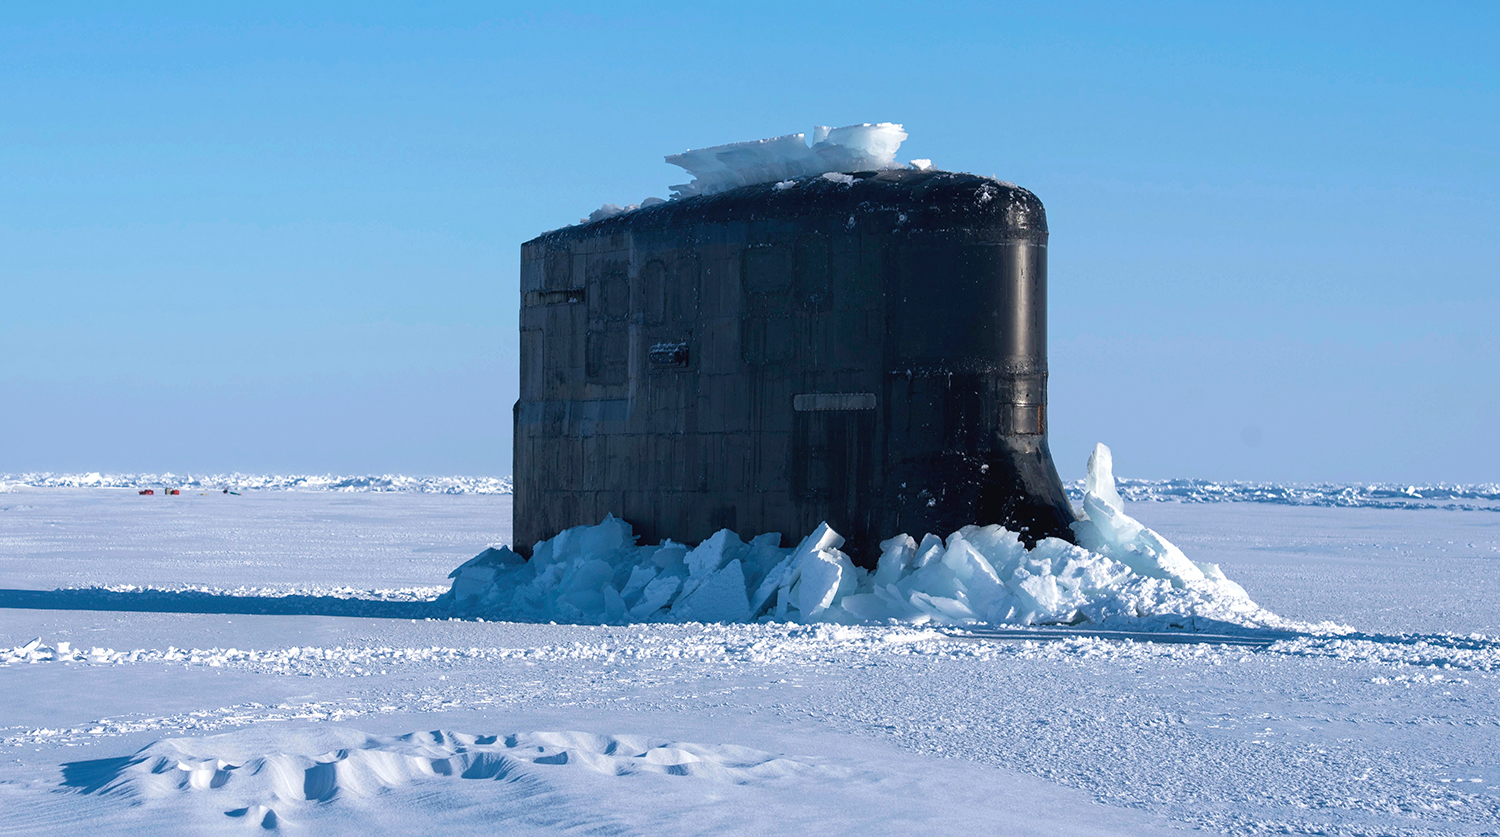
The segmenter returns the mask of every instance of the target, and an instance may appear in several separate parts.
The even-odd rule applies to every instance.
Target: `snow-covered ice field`
[[[1131,503],[1130,512],[1199,561],[1216,562],[1262,606],[1290,620],[1347,623],[1356,635],[1283,637],[1249,631],[1226,642],[1149,642],[1056,629],[977,630],[780,624],[587,626],[434,620],[426,601],[447,589],[447,573],[492,542],[510,542],[508,494],[364,493],[270,490],[140,497],[131,489],[10,487],[0,505],[0,833],[166,833],[274,828],[312,833],[855,834],[1159,834],[1163,833],[1500,834],[1500,639],[1500,514],[1492,509],[1306,507],[1252,503]]]

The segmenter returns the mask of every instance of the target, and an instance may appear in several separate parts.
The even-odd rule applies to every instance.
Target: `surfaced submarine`
[[[525,555],[532,544],[611,513],[630,523],[643,542],[699,542],[724,527],[749,536],[774,531],[794,541],[825,521],[847,538],[845,551],[868,566],[878,555],[879,540],[901,533],[945,535],[967,524],[1001,523],[1031,544],[1045,537],[1073,540],[1071,508],[1047,445],[1047,227],[1044,207],[1031,191],[987,177],[931,170],[901,169],[806,177],[675,199],[542,235],[521,245],[520,396],[514,410],[515,540]]]

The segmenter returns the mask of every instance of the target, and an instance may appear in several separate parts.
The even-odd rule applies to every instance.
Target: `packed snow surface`
[[[845,540],[825,523],[791,549],[779,547],[780,534],[759,535],[747,543],[727,529],[693,547],[670,542],[639,547],[628,523],[611,516],[598,525],[575,527],[536,545],[528,562],[506,547],[490,548],[454,571],[450,602],[462,613],[492,618],[614,624],[645,621],[739,622],[756,620],[847,623],[892,620],[915,623],[1067,624],[1128,625],[1137,628],[1204,628],[1210,626],[1291,627],[1259,606],[1214,564],[1193,562],[1165,538],[1126,515],[1115,487],[1109,449],[1100,444],[1089,461],[1083,520],[1074,525],[1080,547],[1052,537],[1027,550],[1017,534],[998,525],[966,526],[943,539],[928,533],[919,541],[905,533],[885,541],[874,573],[858,568],[840,549]]]
[[[747,185],[775,182],[823,174],[881,170],[897,167],[895,156],[901,144],[908,136],[899,123],[863,123],[837,128],[816,126],[810,140],[802,133],[691,150],[665,157],[667,162],[684,169],[694,176],[692,183],[670,187],[680,197],[717,193]]]

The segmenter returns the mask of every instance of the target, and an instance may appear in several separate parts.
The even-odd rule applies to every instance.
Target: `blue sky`
[[[1020,182],[1043,198],[1051,222],[1051,444],[1065,478],[1077,477],[1094,441],[1110,443],[1123,476],[1285,480],[1500,481],[1500,447],[1492,438],[1500,408],[1500,236],[1500,13],[1494,5],[1112,4],[649,4],[490,5],[264,4],[243,12],[186,4],[5,7],[0,21],[0,470],[509,473],[509,408],[514,399],[518,244],[608,202],[635,202],[683,179],[661,156],[688,148],[865,121],[902,121],[911,135],[900,156]]]

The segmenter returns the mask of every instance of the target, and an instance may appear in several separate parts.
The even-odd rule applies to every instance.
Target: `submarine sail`
[[[1073,513],[1047,447],[1046,352],[1047,224],[1042,203],[1029,191],[994,179],[942,171],[894,170],[808,177],[677,199],[541,235],[521,246],[520,387],[515,412],[515,537],[523,549],[568,527],[596,523],[610,512],[626,520],[643,541],[699,542],[720,528],[798,538],[824,521],[848,538],[847,552],[858,561],[873,562],[880,539],[900,533],[947,533],[969,524],[1001,523],[1031,544],[1047,536],[1072,540]]]

